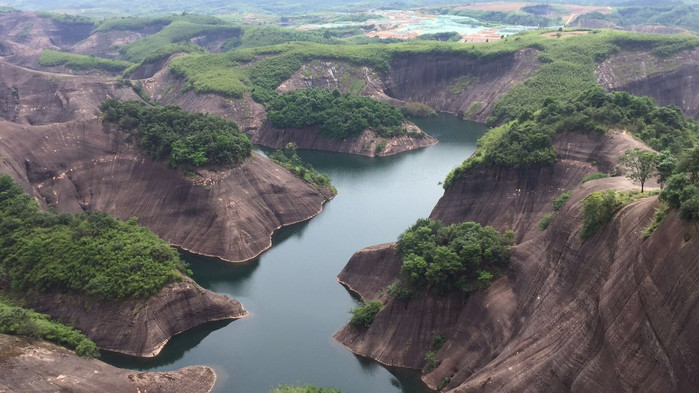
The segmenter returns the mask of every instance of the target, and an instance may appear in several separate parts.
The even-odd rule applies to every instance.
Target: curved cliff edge
[[[253,259],[272,246],[271,236],[278,228],[310,219],[320,212],[324,203],[331,197],[293,175],[290,171],[257,154],[236,167],[203,169],[188,173],[171,169],[163,163],[148,160],[125,135],[99,119],[98,104],[108,97],[139,99],[133,91],[105,78],[56,75],[33,71],[0,62],[0,102],[5,92],[9,92],[8,107],[0,109],[0,127],[0,173],[8,173],[44,207],[53,205],[63,212],[103,211],[122,219],[138,217],[140,224],[149,228],[169,243],[198,254],[216,257],[229,262],[245,262]]]
[[[579,234],[583,220],[580,201],[592,192],[607,189],[625,191],[639,188],[624,178],[597,179],[580,185],[580,177],[589,172],[591,158],[598,157],[602,166],[622,144],[635,142],[621,135],[610,135],[573,155],[564,154],[565,137],[556,141],[560,159],[553,167],[513,172],[485,170],[483,181],[497,181],[492,190],[510,190],[488,207],[494,211],[499,203],[519,206],[496,215],[465,208],[453,221],[473,220],[495,225],[500,231],[513,224],[523,241],[513,248],[509,274],[495,281],[492,286],[469,297],[456,293],[443,297],[425,294],[407,301],[388,299],[384,288],[399,276],[401,261],[392,243],[357,251],[337,279],[365,300],[384,296],[385,305],[368,330],[346,325],[334,337],[351,351],[388,365],[423,369],[423,380],[434,389],[441,384],[450,392],[586,391],[605,392],[638,391],[693,392],[699,381],[699,342],[695,333],[699,327],[699,228],[670,213],[650,237],[642,240],[641,233],[653,220],[657,197],[641,199],[623,208],[595,235],[583,243]],[[442,198],[454,201],[461,199],[472,205],[487,204],[494,194],[473,187],[476,178],[461,178]],[[562,209],[555,213],[548,229],[542,232],[523,222],[553,211],[550,201],[562,191],[545,191],[567,182],[572,195]],[[440,365],[431,370],[424,359],[436,334],[444,334],[447,342],[435,353]],[[450,214],[441,200],[431,215],[444,218]]]
[[[105,392],[122,393],[144,392],[153,393],[207,393],[212,390],[217,376],[212,368],[204,366],[190,366],[175,371],[163,372],[138,372],[116,368],[98,360],[81,358],[71,351],[47,342],[23,339],[19,337],[0,334],[0,391],[17,392],[30,390],[35,391],[67,391],[79,393]]]
[[[279,129],[273,127],[267,120],[261,129],[251,131],[251,139],[253,143],[264,146],[277,149],[283,148],[288,142],[295,142],[299,148],[360,155],[372,157],[381,156],[387,156],[434,145],[438,143],[437,139],[425,133],[418,127],[413,124],[406,123],[402,126],[411,134],[386,138],[382,137],[372,130],[364,130],[360,135],[347,138],[341,141],[330,139],[320,135],[316,127],[300,129],[291,128]]]
[[[64,293],[40,293],[32,292],[23,295],[21,300],[24,305],[75,327],[96,343],[99,349],[140,357],[152,357],[157,356],[170,339],[175,335],[202,324],[209,322],[238,319],[246,316],[247,312],[238,301],[204,289],[187,277],[180,282],[168,284],[155,295],[147,299],[134,299],[115,301],[102,301],[76,294]]]

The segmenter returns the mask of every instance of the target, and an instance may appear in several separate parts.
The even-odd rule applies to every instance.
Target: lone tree
[[[643,192],[645,183],[647,179],[656,174],[657,170],[656,168],[657,154],[655,153],[635,148],[635,149],[626,151],[619,159],[619,163],[628,169],[629,173],[626,175],[629,179],[638,180],[641,184],[641,192]]]

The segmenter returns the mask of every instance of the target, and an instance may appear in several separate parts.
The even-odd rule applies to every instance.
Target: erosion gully
[[[333,340],[332,335],[349,320],[349,310],[358,303],[335,279],[355,251],[368,246],[393,241],[418,218],[427,217],[443,192],[439,183],[449,171],[473,153],[477,140],[487,129],[481,124],[463,121],[453,116],[441,114],[436,117],[416,121],[424,130],[441,141],[438,145],[390,157],[372,158],[325,152],[300,151],[302,158],[330,176],[338,191],[336,198],[326,204],[323,211],[310,221],[282,229],[273,236],[274,246],[257,260],[244,264],[231,264],[191,254],[183,254],[183,258],[190,263],[194,278],[202,287],[238,299],[251,315],[235,322],[211,323],[176,335],[157,358],[141,359],[108,353],[102,359],[115,366],[138,370],[165,371],[198,364],[211,366],[217,373],[216,392],[264,393],[281,384],[311,384],[336,387],[347,393],[421,393],[430,391],[420,380],[419,371],[385,367],[371,360],[357,356]]]

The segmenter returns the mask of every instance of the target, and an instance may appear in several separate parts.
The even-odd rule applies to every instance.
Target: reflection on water
[[[144,370],[170,365],[183,358],[186,353],[191,349],[195,347],[213,331],[223,328],[233,321],[215,321],[193,328],[182,334],[177,335],[172,338],[157,357],[153,358],[142,358],[125,355],[107,351],[102,351],[100,359],[116,367]]]
[[[348,393],[424,393],[430,391],[421,383],[419,371],[384,367],[369,359],[356,356],[331,338],[348,321],[350,309],[358,303],[335,279],[355,251],[364,247],[395,240],[400,233],[418,218],[427,216],[443,192],[438,182],[473,152],[476,140],[485,130],[484,126],[459,120],[451,116],[441,115],[417,123],[441,141],[438,145],[392,157],[371,158],[325,152],[299,151],[300,155],[317,169],[328,174],[339,192],[336,198],[325,205],[323,212],[310,221],[282,229],[273,236],[273,247],[256,260],[245,264],[230,264],[214,259],[183,253],[198,283],[209,290],[225,294],[240,301],[249,313],[248,317],[229,323],[212,323],[185,332],[173,338],[157,359],[139,359],[113,354],[105,354],[104,359],[114,365],[142,370],[171,370],[195,364],[212,366],[218,374],[216,392],[264,393],[281,384],[311,384],[336,387]]]

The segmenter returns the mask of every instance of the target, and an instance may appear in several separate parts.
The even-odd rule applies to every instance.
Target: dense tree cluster
[[[15,305],[7,301],[0,299],[0,333],[20,335],[32,338],[36,338],[43,339],[74,350],[80,356],[93,358],[97,358],[101,355],[94,342],[88,338],[79,331],[75,329],[52,320],[47,315],[38,313]]]
[[[699,146],[683,153],[678,161],[674,161],[677,164],[673,171],[671,176],[667,176],[667,184],[662,191],[660,195],[660,199],[666,202],[670,208],[679,209],[680,218],[688,220],[699,220]],[[667,167],[671,167],[673,163],[672,158],[667,157],[665,162]],[[658,163],[658,169],[663,168],[663,159]]]
[[[252,145],[248,137],[239,132],[237,125],[221,117],[207,114],[186,112],[176,106],[150,107],[136,101],[123,101],[108,99],[103,102],[100,108],[105,114],[105,121],[117,123],[121,129],[131,133],[136,139],[141,150],[152,159],[166,161],[172,167],[198,167],[217,164],[230,165],[238,164],[251,155]]]
[[[317,126],[321,135],[334,140],[340,140],[357,135],[366,129],[371,129],[386,137],[398,135],[403,132],[402,124],[405,119],[401,111],[387,104],[382,103],[367,97],[359,97],[325,89],[310,88],[296,91],[278,96],[271,100],[267,107],[269,120],[275,128],[301,128]]]
[[[483,227],[475,222],[447,225],[428,219],[420,219],[404,233],[398,239],[398,251],[402,258],[403,264],[401,271],[406,284],[415,288],[427,287],[441,294],[457,289],[470,293],[489,286],[493,279],[503,274],[509,263],[510,248],[514,234],[510,231],[501,236],[495,229],[489,226]]]
[[[168,283],[180,280],[185,269],[176,251],[147,229],[136,224],[136,220],[120,221],[104,213],[62,214],[40,212],[36,202],[19,187],[8,175],[1,175],[0,180],[0,276],[16,289],[32,288],[39,291],[69,291],[94,296],[105,300],[145,297],[153,295]]]
[[[555,135],[562,132],[604,132],[611,127],[628,130],[656,150],[666,149],[674,154],[681,152],[685,148],[693,146],[699,134],[699,123],[685,117],[679,108],[672,106],[659,108],[650,97],[637,97],[625,92],[606,93],[600,86],[583,92],[575,100],[564,102],[550,98],[545,100],[542,108],[534,113],[523,112],[517,119],[491,130],[479,140],[476,153],[448,176],[444,184],[447,189],[454,180],[474,166],[528,167],[554,164],[556,157],[553,142]]]

